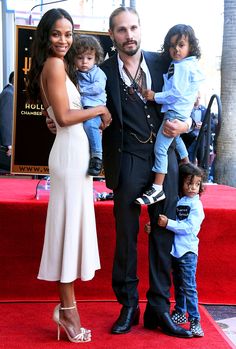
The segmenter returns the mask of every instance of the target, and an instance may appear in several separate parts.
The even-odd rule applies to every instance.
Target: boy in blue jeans
[[[198,257],[198,248],[199,240],[197,236],[200,230],[201,224],[205,216],[204,215],[203,207],[199,197],[203,190],[203,178],[204,174],[202,170],[191,163],[180,165],[180,198],[177,204],[176,211],[176,220],[170,219],[164,215],[160,214],[158,221],[159,225],[168,229],[175,233],[174,242],[171,252],[172,256],[172,261],[173,279],[175,294],[175,309],[172,314],[172,321],[178,324],[182,324],[187,322],[186,311],[188,314],[188,319],[190,323],[190,330],[195,338],[205,336],[200,324],[200,316],[198,308],[198,296],[196,286],[196,273]],[[146,223],[145,230],[148,234],[151,232],[150,224]]]

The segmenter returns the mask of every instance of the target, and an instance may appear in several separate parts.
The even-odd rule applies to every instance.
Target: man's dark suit
[[[106,181],[106,185],[114,191],[114,213],[116,221],[116,245],[112,281],[114,291],[119,302],[124,305],[132,307],[138,305],[138,296],[137,287],[138,283],[137,270],[137,252],[136,248],[139,225],[140,206],[135,204],[134,201],[152,181],[153,146],[151,150],[152,154],[147,154],[146,159],[131,154],[127,151],[123,151],[124,140],[127,135],[123,121],[121,98],[121,86],[116,54],[103,63],[101,67],[107,76],[107,106],[112,115],[112,123],[103,133],[103,156]],[[161,313],[169,311],[169,296],[171,263],[170,252],[173,241],[173,233],[158,226],[157,221],[159,213],[163,213],[174,220],[178,191],[178,167],[175,152],[173,146],[169,149],[169,164],[168,173],[165,179],[164,188],[166,196],[166,200],[150,206],[149,211],[152,230],[149,239],[150,286],[147,296],[149,305],[157,312]],[[162,77],[167,68],[158,54],[143,52],[152,80],[152,89],[156,92],[161,91],[163,83]],[[155,105],[159,127],[161,123],[161,117],[159,106]]]

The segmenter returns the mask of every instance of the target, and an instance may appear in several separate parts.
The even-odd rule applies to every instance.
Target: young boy
[[[171,28],[166,35],[163,46],[163,58],[172,59],[168,72],[163,76],[164,80],[163,91],[156,93],[151,90],[144,90],[143,95],[147,100],[162,104],[161,110],[164,114],[164,120],[158,132],[155,143],[155,161],[152,169],[155,174],[154,182],[151,187],[135,200],[135,203],[142,205],[150,205],[161,200],[165,199],[165,194],[163,190],[163,184],[168,168],[168,161],[167,152],[174,138],[168,136],[163,133],[163,125],[167,120],[172,121],[176,119],[187,122],[190,118],[191,112],[199,89],[199,85],[204,79],[203,75],[198,65],[198,60],[201,55],[197,39],[191,26],[182,24],[178,24]],[[182,164],[189,162],[187,150],[181,136],[175,137],[176,149]]]
[[[88,108],[101,105],[106,105],[106,95],[105,91],[106,79],[106,75],[97,65],[103,61],[103,50],[98,40],[94,36],[88,35],[81,35],[74,40],[74,47],[77,53],[76,63],[77,70],[79,89],[81,96],[81,101],[83,108]],[[88,174],[92,176],[98,176],[102,169],[102,147],[101,132],[100,128],[101,122],[100,116],[95,117],[84,122],[84,129],[89,140],[90,148],[90,161],[88,170]]]
[[[180,165],[180,198],[177,204],[176,211],[176,220],[170,219],[164,215],[160,214],[158,221],[159,225],[168,229],[175,233],[174,243],[171,250],[172,258],[173,278],[175,293],[175,309],[172,314],[172,320],[179,325],[187,322],[186,311],[188,314],[188,319],[190,323],[190,330],[195,338],[205,336],[200,324],[200,316],[198,308],[198,296],[196,286],[196,274],[198,255],[198,246],[199,240],[197,236],[200,230],[201,224],[205,216],[204,215],[203,207],[199,197],[203,190],[203,179],[204,175],[202,170],[191,163]],[[148,222],[144,228],[147,233],[151,233],[151,228]]]

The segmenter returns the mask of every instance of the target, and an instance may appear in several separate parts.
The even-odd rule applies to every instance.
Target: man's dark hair
[[[136,15],[138,17],[138,21],[140,24],[140,19],[138,14],[136,10],[134,8],[121,6],[121,7],[118,8],[113,11],[110,16],[109,21],[109,29],[112,31],[114,28],[114,18],[120,14],[120,13],[125,12],[129,12]]]

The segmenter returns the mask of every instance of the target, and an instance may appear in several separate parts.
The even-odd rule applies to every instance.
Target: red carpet
[[[8,179],[0,179],[0,237],[1,241],[0,258],[0,301],[34,301],[57,300],[56,288],[54,284],[36,280],[43,241],[47,202],[47,196],[37,201],[34,197],[37,180],[19,179]],[[236,274],[236,232],[235,228],[236,216],[236,189],[221,185],[209,185],[202,197],[206,217],[200,233],[199,264],[197,278],[200,303],[219,304],[236,304],[236,284],[235,280]],[[96,273],[96,277],[90,282],[78,282],[79,300],[95,300],[99,299],[108,300],[115,300],[111,285],[111,272],[115,238],[114,223],[112,212],[113,205],[112,201],[95,203],[100,253],[102,269]],[[140,281],[139,288],[140,298],[144,300],[148,284],[147,236],[143,231],[143,227],[148,218],[145,207],[142,212],[138,247],[139,257],[139,273]],[[95,182],[95,186],[99,192],[108,191],[103,184]]]
[[[142,317],[139,325],[133,327],[130,333],[123,335],[113,335],[109,334],[111,325],[119,312],[120,308],[118,304],[109,302],[92,302],[88,303],[78,303],[83,325],[92,330],[92,342],[77,344],[85,349],[87,348],[100,349],[186,349],[231,349],[235,347],[226,337],[221,329],[216,326],[204,308],[200,306],[201,317],[201,321],[205,334],[203,338],[182,339],[168,336],[157,330],[150,331],[143,328]],[[51,317],[55,304],[41,303],[15,303],[1,304],[0,333],[0,348],[9,349],[32,349],[75,348],[76,344],[69,342],[66,337],[64,330],[61,334],[61,340],[57,342],[57,330],[56,325],[51,319]],[[143,314],[145,303],[141,304],[141,313]]]
[[[36,280],[43,240],[47,201],[47,196],[37,201],[34,197],[37,180],[0,179],[0,236],[1,240],[0,259],[0,303],[1,316],[0,321],[0,349],[32,349],[75,348],[75,343],[69,343],[63,331],[60,343],[56,339],[56,325],[51,318],[55,303],[45,303],[45,300],[57,300],[55,284]],[[77,292],[80,300],[90,300],[90,302],[80,301],[78,303],[83,325],[92,330],[93,335],[92,342],[81,344],[83,348],[106,349],[121,349],[125,348],[134,349],[195,349],[226,349],[235,347],[226,337],[220,328],[218,328],[205,309],[200,305],[201,321],[205,334],[204,338],[182,339],[166,336],[158,330],[150,331],[143,328],[142,317],[139,325],[134,327],[131,333],[124,335],[110,335],[110,328],[119,313],[120,305],[115,302],[104,301],[114,299],[110,283],[112,262],[114,246],[114,221],[112,215],[112,201],[95,203],[98,232],[102,269],[96,273],[96,277],[90,282],[77,282]],[[236,267],[232,261],[236,260],[235,251],[236,189],[224,186],[209,186],[203,198],[206,216],[200,235],[201,240],[198,273],[199,302],[225,304],[236,304],[236,287],[235,283]],[[139,242],[139,271],[140,281],[139,290],[141,299],[145,299],[145,293],[148,285],[147,244],[147,238],[143,231],[143,225],[148,219],[146,209],[142,212]],[[95,187],[99,192],[106,191],[103,183],[95,183]],[[146,303],[141,303],[142,316]],[[15,304],[14,300],[23,301]],[[31,302],[36,300],[42,303]]]

